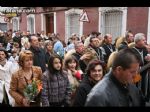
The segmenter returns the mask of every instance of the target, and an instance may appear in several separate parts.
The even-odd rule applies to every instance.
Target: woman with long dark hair
[[[45,71],[42,77],[43,87],[41,98],[42,102],[42,106],[60,107],[65,106],[69,106],[70,102],[70,98],[71,90],[69,81],[67,76],[67,72],[63,71],[62,68],[62,60],[59,56],[55,55],[54,55],[49,58],[48,66],[48,70]]]

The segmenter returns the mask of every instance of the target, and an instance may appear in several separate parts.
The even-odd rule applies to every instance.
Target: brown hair
[[[32,52],[28,50],[23,50],[25,51],[21,51],[19,55],[19,64],[22,68],[23,67],[24,61],[25,59],[29,59],[28,58],[33,60],[33,53]]]
[[[76,62],[76,66],[75,69],[78,69],[79,68],[79,64],[77,58],[76,60],[75,56],[71,55],[67,57],[66,57],[64,61],[64,69],[68,69],[69,68],[68,63],[72,62],[74,60]]]
[[[47,41],[46,43],[45,41],[45,45],[44,48],[46,52],[47,50],[47,46],[50,45],[53,47],[54,47],[54,43],[51,41]]]
[[[94,60],[90,61],[90,62],[87,67],[86,70],[86,74],[89,75],[90,75],[91,70],[94,70],[97,65],[100,65],[102,67],[103,71],[103,75],[104,75],[104,71],[106,67],[106,65],[103,61],[97,60]]]

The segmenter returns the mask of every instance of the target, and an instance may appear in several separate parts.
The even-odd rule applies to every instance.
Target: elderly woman
[[[31,51],[25,50],[26,51],[22,51],[19,56],[19,61],[20,69],[12,75],[11,83],[10,86],[10,90],[9,92],[11,96],[15,99],[16,105],[14,106],[30,106],[30,102],[29,99],[24,96],[24,91],[26,86],[34,79],[41,80],[42,71],[40,67],[33,66],[33,55]],[[38,107],[39,106],[39,102],[37,102]]]

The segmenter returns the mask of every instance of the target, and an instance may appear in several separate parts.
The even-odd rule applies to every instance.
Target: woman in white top
[[[5,49],[1,48],[0,49],[0,105],[9,105],[14,106],[15,103],[14,99],[10,96],[9,92],[10,84],[12,73],[14,73],[18,68],[15,67],[12,63],[13,62],[7,61],[8,55]]]
[[[11,61],[15,67],[19,69],[19,65],[18,62],[19,56],[17,52],[17,49],[14,48],[14,50],[13,48],[11,52],[12,54],[8,60],[9,61]]]

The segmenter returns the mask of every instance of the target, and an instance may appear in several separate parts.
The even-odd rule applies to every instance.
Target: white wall
[[[149,6],[148,18],[148,25],[147,38],[147,43],[150,44],[150,8]]]

